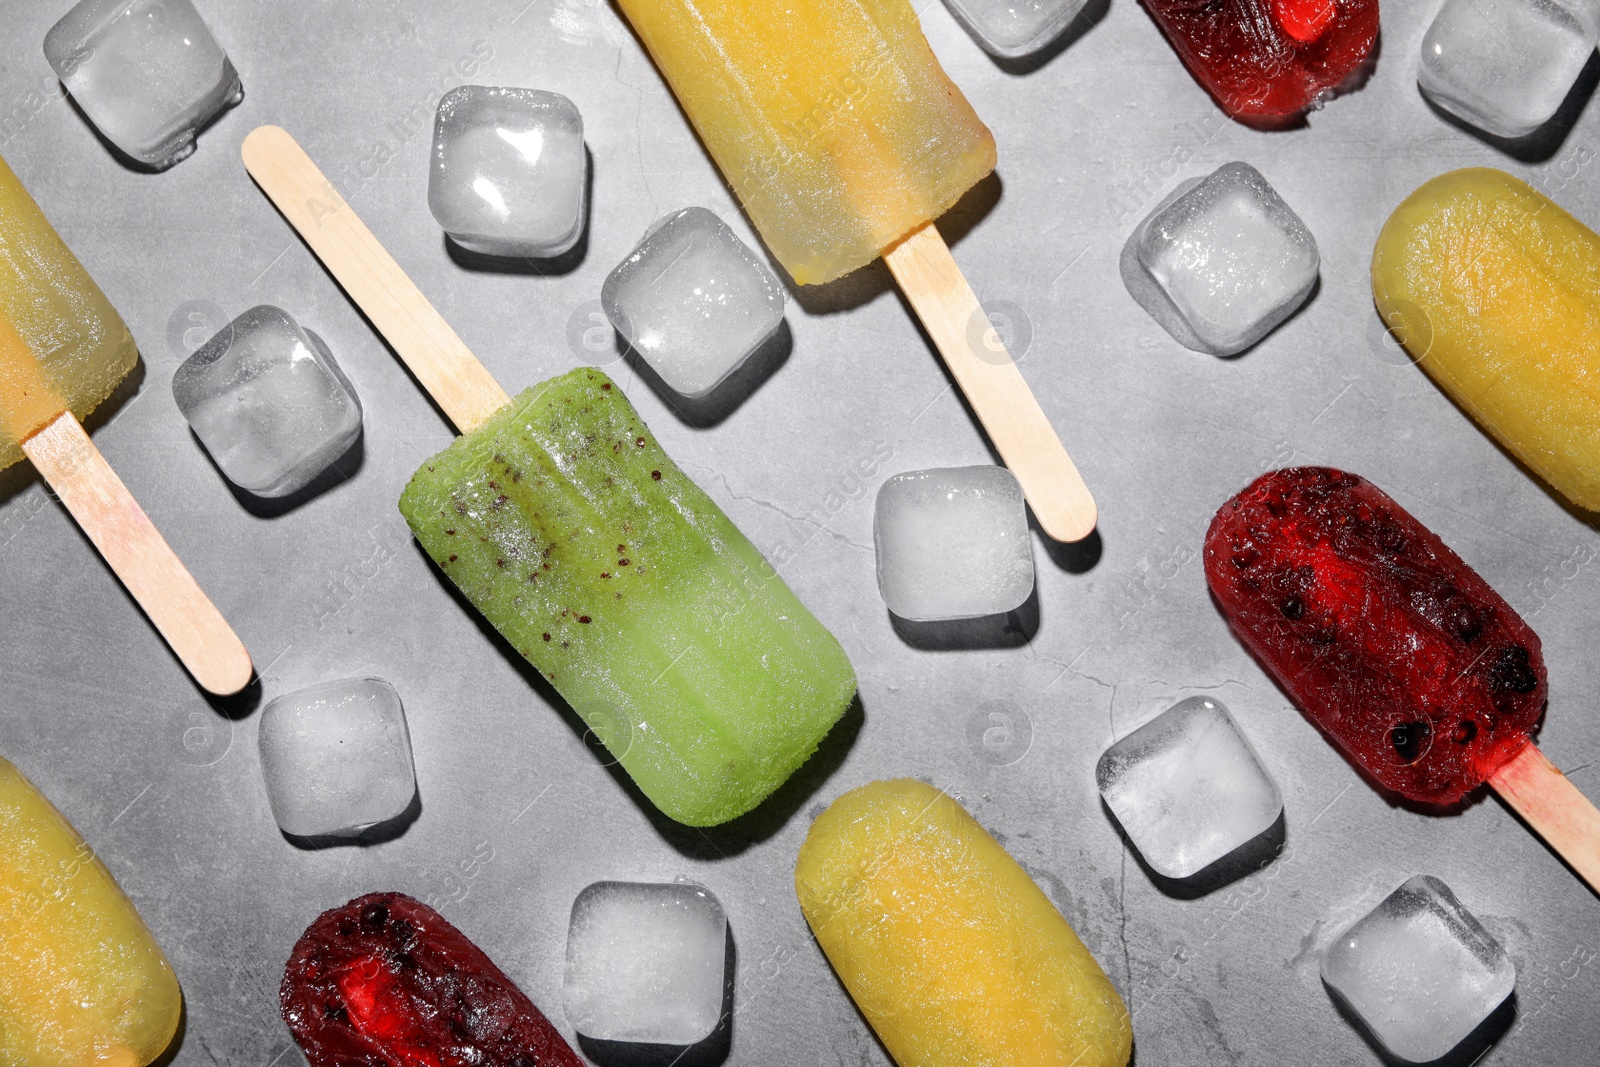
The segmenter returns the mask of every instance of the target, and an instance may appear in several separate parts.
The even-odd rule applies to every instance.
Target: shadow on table
[[[1122,839],[1125,847],[1154,886],[1165,895],[1180,900],[1194,900],[1210,894],[1269,866],[1280,857],[1286,846],[1287,832],[1286,816],[1283,810],[1269,829],[1187,878],[1172,878],[1155,871],[1146,861],[1102,798],[1101,805],[1103,813]]]
[[[1518,1009],[1518,998],[1515,990],[1459,1044],[1443,1057],[1421,1064],[1398,1057],[1389,1052],[1356,1012],[1335,989],[1324,982],[1324,986],[1340,1015],[1359,1033],[1386,1067],[1472,1067],[1503,1037],[1515,1022]]]
[[[397,815],[368,827],[355,835],[296,835],[280,829],[280,833],[286,841],[295,847],[304,851],[314,851],[341,846],[368,847],[392,841],[403,835],[421,814],[422,806],[419,790],[414,790],[411,800],[405,809]]]
[[[793,349],[793,336],[788,320],[784,318],[772,334],[722,382],[702,397],[686,397],[668,386],[649,363],[618,334],[616,338],[617,348],[632,369],[685,424],[697,429],[709,429],[722,422],[747,400],[788,361]]]
[[[752,811],[716,827],[693,827],[673,821],[648,799],[591,728],[540,672],[505,639],[432,561],[420,544],[413,540],[414,549],[423,557],[436,581],[533,689],[563,720],[623,792],[627,794],[663,840],[689,858],[712,860],[730,858],[773,836],[782,829],[805,802],[825,784],[846,758],[865,722],[864,706],[858,692],[814,753],[778,789]]]
[[[924,651],[950,651],[980,649],[1002,649],[1022,647],[1032,641],[1039,631],[1041,612],[1036,583],[1025,602],[1013,611],[967,619],[920,621],[903,618],[890,611],[886,612],[893,628],[900,638],[911,647]]]
[[[730,1053],[733,1025],[735,980],[737,969],[737,952],[731,924],[727,929],[726,940],[723,1000],[719,1022],[710,1035],[693,1045],[683,1046],[621,1041],[600,1040],[579,1035],[578,1042],[583,1054],[600,1067],[718,1067],[726,1061]]]

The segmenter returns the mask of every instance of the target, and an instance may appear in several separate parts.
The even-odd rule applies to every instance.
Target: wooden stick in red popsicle
[[[1204,566],[1211,592],[1236,634],[1311,720],[1380,786],[1416,803],[1441,807],[1457,804],[1486,782],[1594,889],[1600,893],[1600,812],[1544,756],[1530,738],[1546,709],[1548,689],[1540,639],[1515,610],[1439,538],[1380,489],[1359,476],[1322,466],[1270,471],[1221,506],[1205,537]]]

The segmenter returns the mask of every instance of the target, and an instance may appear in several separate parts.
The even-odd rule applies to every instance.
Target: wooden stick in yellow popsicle
[[[1079,541],[1093,532],[1098,512],[1089,490],[969,286],[933,222],[996,166],[995,140],[933,57],[908,0],[788,0],[778,18],[768,0],[720,0],[712,5],[679,0],[618,0],[622,8],[773,254],[800,284],[827,283],[882,256],[1006,465],[1015,474],[1043,530],[1056,541]]]
[[[25,453],[201,687],[220,696],[237,693],[249,683],[254,670],[244,646],[92,442],[65,400],[56,395],[42,366],[12,325],[0,316],[0,364],[7,368],[0,394],[0,421]]]

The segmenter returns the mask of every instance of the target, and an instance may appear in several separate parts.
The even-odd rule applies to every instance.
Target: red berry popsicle
[[[1593,885],[1600,877],[1600,815],[1531,744],[1531,732],[1543,714],[1548,689],[1539,638],[1508,603],[1436,536],[1373,484],[1357,476],[1328,468],[1306,467],[1269,472],[1222,506],[1206,534],[1204,564],[1209,587],[1234,631],[1312,721],[1379,784],[1411,800],[1434,805],[1452,804],[1488,781]]]
[[[372,893],[321,914],[301,936],[288,962],[280,991],[281,1014],[312,1067],[585,1067],[568,1043],[524,993],[473,943],[430,907],[400,893]]]
[[[1379,0],[1144,0],[1145,6],[1195,78],[1231,116],[1251,124],[1280,125],[1335,91],[1370,54],[1379,26]]]

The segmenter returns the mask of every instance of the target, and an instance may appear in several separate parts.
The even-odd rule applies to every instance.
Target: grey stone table
[[[197,155],[159,176],[120,166],[60,92],[39,47],[67,0],[11,0],[0,55],[0,149],[131,325],[143,365],[95,439],[238,630],[262,672],[258,694],[222,707],[204,700],[67,517],[25,467],[0,474],[0,752],[19,764],[85,833],[152,924],[186,990],[188,1021],[175,1063],[263,1067],[297,1061],[275,997],[288,949],[316,913],[366,890],[398,889],[435,902],[565,1027],[560,992],[568,907],[597,878],[702,880],[728,907],[738,969],[730,1043],[692,1059],[750,1064],[878,1064],[887,1060],[807,933],[792,892],[792,861],[812,815],[847,788],[882,776],[919,776],[957,794],[1049,892],[1134,1010],[1138,1065],[1366,1063],[1380,1058],[1330,1001],[1316,967],[1335,933],[1414,872],[1440,875],[1506,946],[1519,971],[1518,995],[1483,1063],[1589,1064],[1600,1046],[1600,903],[1493,797],[1441,818],[1390,806],[1307,723],[1236,642],[1208,598],[1197,554],[1215,507],[1264,469],[1326,462],[1366,474],[1437,531],[1529,618],[1544,638],[1553,698],[1541,745],[1591,796],[1600,794],[1600,657],[1595,656],[1600,539],[1475,429],[1383,335],[1367,290],[1368,254],[1388,210],[1426,177],[1465,164],[1494,164],[1531,179],[1586,221],[1600,224],[1600,109],[1588,102],[1595,62],[1554,136],[1508,153],[1435,114],[1414,87],[1415,55],[1435,2],[1386,4],[1380,58],[1370,82],[1289,132],[1258,133],[1222,118],[1133,0],[1099,1],[1042,62],[1000,67],[933,1],[921,13],[934,49],[999,139],[1001,168],[947,219],[946,231],[981,298],[1002,302],[1022,368],[1101,502],[1098,538],[1071,549],[1036,542],[1037,599],[1003,626],[956,631],[896,626],[874,588],[872,494],[893,471],[991,461],[985,443],[879,264],[826,292],[793,293],[788,350],[774,352],[720,405],[679,411],[593,331],[601,280],[660,212],[701,203],[754,238],[641,48],[605,0],[204,1],[200,6],[242,74],[247,96],[201,138]],[[663,823],[445,583],[411,539],[394,503],[412,470],[451,440],[448,426],[251,182],[237,158],[243,135],[266,121],[290,128],[498,379],[513,390],[586,360],[606,363],[672,454],[738,522],[849,651],[861,677],[860,708],[778,798],[736,825],[704,833]],[[1120,248],[1141,215],[1179,181],[1235,158],[1255,164],[1309,224],[1323,250],[1322,282],[1310,305],[1252,352],[1224,361],[1181,349],[1129,298],[1117,273]],[[229,317],[264,301],[281,305],[329,341],[366,405],[365,446],[321,492],[286,511],[238,500],[186,428],[169,391],[175,365]],[[453,256],[425,206],[428,142],[438,95],[461,82],[534,86],[566,93],[583,111],[593,163],[593,220],[582,252],[559,273],[497,272]],[[1227,702],[1285,792],[1287,840],[1274,863],[1205,895],[1164,892],[1127,849],[1096,795],[1091,768],[1106,744],[1177,699],[1199,692]],[[257,702],[322,680],[361,675],[386,677],[404,696],[415,746],[421,813],[398,837],[364,846],[301,850],[277,832],[258,773]]]

